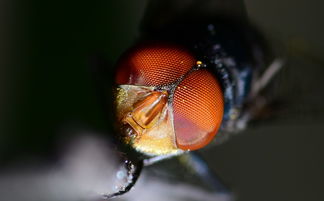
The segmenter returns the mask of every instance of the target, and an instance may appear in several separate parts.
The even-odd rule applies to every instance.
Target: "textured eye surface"
[[[137,45],[133,48],[121,58],[117,66],[115,81],[117,85],[116,96],[116,114],[121,130],[121,136],[125,142],[140,152],[151,155],[176,154],[188,150],[195,150],[204,147],[213,139],[219,128],[222,122],[224,106],[223,93],[220,85],[216,78],[213,74],[203,67],[202,62],[196,59],[191,52],[180,46],[168,43],[154,42],[148,42]]]
[[[173,103],[174,117],[174,124],[177,147],[186,150],[193,150],[198,149],[208,144],[214,137],[221,124],[223,113],[224,104],[223,101],[223,97],[221,88],[218,82],[211,73],[206,70],[201,69],[201,70],[194,71],[187,76],[178,86],[175,91]]]
[[[191,69],[195,64],[196,60],[192,54],[181,47],[176,45],[171,44],[152,43],[142,44],[132,49],[121,59],[117,69],[116,76],[116,84],[130,84],[134,85],[155,86],[159,86],[169,84],[177,80]]]

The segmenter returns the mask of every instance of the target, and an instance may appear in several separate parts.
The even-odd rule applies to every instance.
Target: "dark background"
[[[49,153],[58,133],[70,126],[89,128],[103,132],[111,127],[107,120],[92,79],[91,68],[93,56],[100,55],[111,64],[115,63],[120,54],[132,44],[139,35],[140,22],[145,13],[160,9],[156,5],[159,1],[140,0],[134,1],[42,1],[34,0],[22,2],[2,0],[0,4],[0,123],[0,160],[4,165],[18,159],[33,156],[45,156]],[[289,0],[281,1],[247,0],[245,3],[248,16],[265,34],[278,56],[286,58],[286,64],[278,79],[276,97],[282,103],[280,109],[270,118],[252,125],[244,133],[234,136],[225,144],[202,151],[211,166],[232,188],[238,195],[238,200],[270,200],[323,200],[324,174],[323,146],[324,114],[324,56],[324,18],[322,1]],[[242,1],[233,1],[233,5],[224,2],[225,9],[221,9],[212,1],[208,1],[202,6],[197,8],[197,12],[223,11],[237,16],[241,15]],[[179,14],[188,5],[196,1],[170,1],[170,12],[164,12],[159,20]]]

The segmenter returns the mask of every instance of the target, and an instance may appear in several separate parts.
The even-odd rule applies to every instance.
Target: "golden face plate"
[[[126,85],[118,85],[116,92],[116,113],[118,121],[118,125],[121,129],[122,137],[124,142],[131,145],[134,148],[140,152],[150,155],[154,155],[175,154],[183,151],[176,147],[174,127],[173,122],[172,109],[168,102],[169,95],[167,91],[158,91],[153,87]]]

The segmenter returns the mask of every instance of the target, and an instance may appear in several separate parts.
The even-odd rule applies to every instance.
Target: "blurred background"
[[[179,15],[191,5],[200,5],[194,7],[197,12],[224,13],[238,18],[246,15],[265,35],[269,44],[274,49],[275,55],[286,59],[285,65],[277,80],[275,95],[280,104],[275,113],[270,117],[251,125],[246,131],[233,137],[224,144],[201,151],[213,170],[236,192],[238,201],[324,200],[323,188],[324,184],[324,147],[321,143],[324,139],[324,96],[323,92],[324,82],[324,15],[322,11],[324,2],[317,0],[275,0],[271,1],[259,0],[205,1],[198,4],[196,0],[176,1],[141,0],[131,1],[124,0],[114,1],[42,1],[38,0],[22,1],[0,0],[0,171],[18,163],[20,167],[32,158],[35,161],[51,160],[58,144],[58,135],[62,136],[69,129],[75,128],[103,133],[104,138],[111,125],[98,94],[97,86],[94,82],[91,67],[98,55],[107,61],[107,68],[111,68],[121,54],[136,41],[140,34],[142,19],[159,22]],[[147,19],[146,13],[156,13],[152,19]]]

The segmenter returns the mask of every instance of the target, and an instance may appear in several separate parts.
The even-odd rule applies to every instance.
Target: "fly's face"
[[[151,43],[147,43],[135,47],[128,52],[120,61],[117,67],[116,80],[117,86],[115,99],[116,114],[123,141],[142,153],[149,155],[175,154],[187,150],[195,150],[204,147],[213,139],[221,124],[223,115],[224,106],[223,93],[217,79],[205,68],[201,67],[202,63],[195,58],[193,54],[181,47],[171,44]]]

